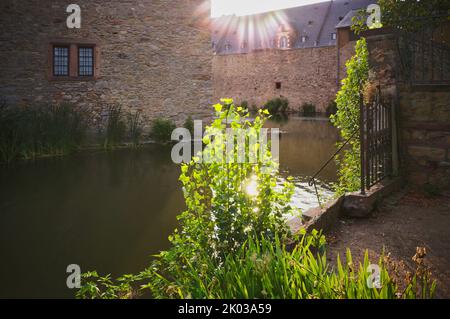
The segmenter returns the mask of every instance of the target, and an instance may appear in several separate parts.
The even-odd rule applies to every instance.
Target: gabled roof
[[[352,24],[352,19],[357,15],[358,11],[359,10],[350,10],[345,16],[336,26],[336,29],[350,27]]]
[[[332,33],[336,33],[336,25],[347,24],[349,19],[351,24],[351,12],[357,12],[358,9],[365,8],[370,4],[376,2],[376,0],[335,0],[324,2],[247,16],[225,16],[218,18],[214,18],[212,24],[212,40],[216,47],[216,53],[221,54],[244,53],[252,50],[274,48],[273,41],[281,25],[287,25],[296,31],[297,40],[292,46],[292,48],[303,48],[321,46],[329,46],[336,45],[336,40],[332,38]],[[243,42],[247,43],[247,48],[243,49],[241,47]],[[301,41],[302,36],[306,36],[306,42]],[[225,50],[226,45],[229,50]]]

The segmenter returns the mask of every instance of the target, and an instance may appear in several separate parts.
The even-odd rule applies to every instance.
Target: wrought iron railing
[[[310,179],[308,183],[310,187],[314,187],[319,206],[322,206],[320,198],[317,187],[316,180],[319,175],[339,154],[350,142],[353,139],[357,137],[357,133],[359,132],[359,129],[356,129],[351,135],[339,148],[317,172],[317,173],[313,175]]]
[[[408,81],[413,85],[450,85],[450,49],[449,44],[445,42],[443,35],[435,30],[423,30],[419,32],[411,33],[396,31],[397,43],[402,70],[402,78]]]

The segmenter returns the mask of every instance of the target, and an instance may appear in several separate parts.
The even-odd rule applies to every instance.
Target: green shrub
[[[270,115],[274,115],[285,114],[288,110],[289,105],[289,101],[285,98],[275,98],[273,99],[268,101],[263,107],[263,109],[267,110],[270,114]]]
[[[249,109],[249,106],[248,101],[245,100],[241,102],[240,105],[243,109]]]
[[[190,132],[192,139],[194,136],[194,122],[191,116],[189,116],[186,120],[183,126],[185,128]]]
[[[172,133],[176,128],[176,126],[171,120],[158,118],[159,119],[155,119],[152,123],[150,134],[150,138],[159,143],[166,143],[171,141],[171,137]]]
[[[316,106],[314,104],[310,103],[304,103],[301,107],[301,113],[305,116],[314,116],[316,113]]]
[[[326,109],[326,113],[327,117],[331,117],[329,116],[334,115],[337,113],[337,105],[335,101],[333,100],[331,101],[330,101]]]
[[[0,108],[0,161],[8,163],[18,158],[28,159],[42,156],[63,155],[69,153],[78,149],[84,141],[86,135],[87,127],[83,114],[72,106],[67,104],[61,105],[44,105],[24,107],[8,106],[4,104]]]
[[[112,149],[124,142],[126,133],[126,129],[127,129],[125,120],[122,111],[121,107],[117,106],[109,106],[108,109],[105,138],[104,141],[104,147],[107,149]]]
[[[337,194],[356,191],[360,189],[360,178],[361,174],[360,151],[359,124],[360,120],[360,95],[367,83],[369,74],[368,53],[367,45],[365,39],[361,38],[356,44],[356,54],[346,63],[347,77],[343,80],[341,89],[338,93],[336,98],[337,110],[335,115],[329,116],[334,126],[338,128],[343,141],[349,139],[355,132],[355,136],[350,141],[349,146],[337,159],[339,180],[336,186],[336,190]],[[340,142],[337,147],[341,147]]]

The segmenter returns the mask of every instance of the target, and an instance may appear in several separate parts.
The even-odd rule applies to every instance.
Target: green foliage
[[[269,100],[263,107],[263,109],[268,111],[270,115],[281,115],[285,114],[288,110],[289,105],[289,101],[285,98],[278,98],[280,97]]]
[[[360,145],[359,134],[360,112],[360,100],[363,89],[367,83],[368,79],[369,70],[367,45],[365,39],[361,38],[356,45],[356,54],[346,63],[347,77],[342,82],[342,86],[336,97],[337,111],[335,115],[330,116],[331,122],[339,129],[343,141],[349,139],[355,132],[356,134],[349,142],[350,147],[344,150],[342,155],[337,158],[339,169],[339,181],[337,185],[337,194],[356,191],[360,188]]]
[[[133,147],[137,147],[140,143],[142,132],[141,114],[138,110],[138,112],[128,114],[128,124],[127,126],[129,139]]]
[[[329,118],[331,115],[335,115],[337,112],[337,106],[336,101],[332,100],[334,101],[330,101],[326,109],[326,114]]]
[[[197,262],[199,253],[205,253],[220,261],[228,254],[236,251],[247,239],[249,232],[263,234],[268,238],[273,238],[277,235],[283,237],[287,235],[288,231],[283,218],[283,214],[292,214],[297,211],[289,205],[294,186],[288,181],[281,189],[277,189],[277,164],[272,161],[269,150],[265,150],[255,163],[249,162],[250,146],[249,140],[252,136],[258,139],[266,118],[267,111],[261,111],[254,121],[250,121],[248,111],[234,105],[232,100],[223,100],[224,104],[215,105],[217,119],[206,128],[204,140],[205,147],[201,154],[202,162],[198,156],[191,163],[182,166],[180,180],[183,186],[184,194],[187,210],[179,216],[181,230],[174,233],[170,238],[174,248],[160,254],[153,266],[155,273],[152,289],[154,294],[167,290],[171,281],[176,280],[180,274],[180,268],[189,266],[202,267]],[[238,147],[237,139],[245,128],[248,133],[244,141],[247,159],[244,164],[237,161]],[[235,138],[233,145],[232,160],[225,158],[226,143],[225,142],[227,129],[231,130]],[[211,163],[205,160],[209,158],[216,159]],[[247,192],[250,187],[252,192]]]
[[[205,250],[198,251],[195,262],[184,261],[179,265],[174,265],[178,275],[170,280],[162,276],[154,269],[149,269],[136,276],[121,277],[114,285],[109,276],[102,278],[96,274],[83,276],[82,287],[76,296],[80,298],[120,298],[136,296],[135,288],[139,283],[142,291],[151,288],[154,298],[221,299],[397,299],[433,298],[436,285],[431,281],[427,272],[419,269],[409,279],[405,279],[401,288],[389,274],[384,255],[379,260],[379,285],[371,287],[368,283],[374,284],[367,251],[362,264],[355,265],[350,250],[346,252],[345,264],[338,256],[335,270],[328,264],[325,249],[325,238],[315,231],[308,235],[303,232],[298,239],[298,243],[291,252],[277,236],[270,240],[251,232],[245,242],[232,253],[228,253],[221,261],[213,257]],[[155,281],[163,282],[155,286]]]
[[[182,166],[180,178],[183,188],[187,210],[179,216],[180,226],[169,239],[173,245],[170,249],[160,253],[147,269],[138,275],[127,275],[113,281],[109,276],[101,277],[94,272],[83,275],[81,288],[77,294],[77,298],[134,298],[141,292],[149,290],[154,298],[245,298],[249,299],[260,298],[399,298],[432,297],[436,284],[430,284],[426,270],[416,275],[406,285],[406,289],[401,291],[390,277],[382,258],[379,263],[381,274],[380,280],[381,288],[369,288],[367,283],[370,275],[367,255],[359,270],[353,265],[351,254],[347,252],[345,267],[338,258],[336,271],[327,264],[324,237],[315,231],[310,234],[303,233],[294,241],[298,244],[289,252],[285,244],[292,236],[286,226],[283,215],[299,213],[290,204],[294,185],[287,181],[282,188],[277,187],[278,167],[271,159],[269,149],[262,152],[256,163],[220,159],[226,150],[225,131],[231,130],[236,138],[243,135],[241,129],[248,129],[245,148],[247,156],[255,145],[247,143],[251,137],[258,137],[269,112],[263,109],[253,121],[249,120],[248,111],[234,105],[232,100],[227,99],[214,106],[217,118],[207,127],[204,141],[205,147],[190,163]],[[232,159],[239,154],[238,143],[233,143]],[[424,253],[419,256],[423,265]],[[419,292],[418,281],[423,283]],[[216,158],[211,163],[206,158]]]
[[[83,274],[81,279],[84,284],[77,292],[76,297],[80,299],[131,299],[137,296],[138,292],[134,289],[133,284],[142,279],[141,275],[125,275],[115,280],[111,279],[110,275],[102,277],[97,274],[99,273],[95,272],[88,272]]]
[[[176,128],[176,126],[171,120],[158,118],[159,119],[155,119],[152,123],[150,134],[150,138],[154,140],[159,143],[166,143],[171,141],[171,137],[172,133]]]
[[[191,116],[189,116],[186,120],[183,126],[185,128],[190,132],[192,139],[194,136],[194,122]]]
[[[310,103],[304,103],[301,107],[301,113],[305,116],[314,116],[316,113],[316,106],[314,104]]]
[[[390,27],[401,30],[415,32],[427,28],[433,28],[439,26],[444,23],[450,21],[450,6],[447,1],[437,0],[418,1],[414,0],[409,1],[389,0],[378,0],[377,3],[381,9],[381,23],[383,27]],[[353,24],[352,29],[358,33],[367,30],[366,22],[368,17],[366,10],[361,10],[353,19]]]
[[[109,106],[108,111],[105,136],[104,141],[104,147],[107,149],[113,149],[120,144],[124,142],[125,137],[126,133],[126,124],[125,120],[123,116],[121,107],[117,106]]]
[[[44,105],[24,107],[12,106],[8,106],[4,104],[0,106],[0,161],[8,163],[18,158],[29,159],[44,156],[64,155],[78,149],[83,142],[86,134],[87,129],[82,113],[70,105]]]
[[[242,104],[240,104],[243,109],[249,109],[248,101],[245,100],[240,103]]]

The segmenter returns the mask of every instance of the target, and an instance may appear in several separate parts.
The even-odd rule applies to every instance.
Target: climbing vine
[[[360,174],[361,169],[360,160],[360,143],[359,134],[360,112],[360,95],[367,84],[369,75],[368,52],[366,40],[362,37],[356,44],[356,54],[346,63],[347,77],[342,82],[342,86],[336,97],[337,113],[330,117],[333,125],[339,129],[342,140],[338,144],[340,148],[344,142],[350,139],[349,143],[349,147],[344,149],[343,153],[337,157],[337,161],[339,169],[338,173],[339,177],[336,188],[337,194],[356,191],[360,188]]]

